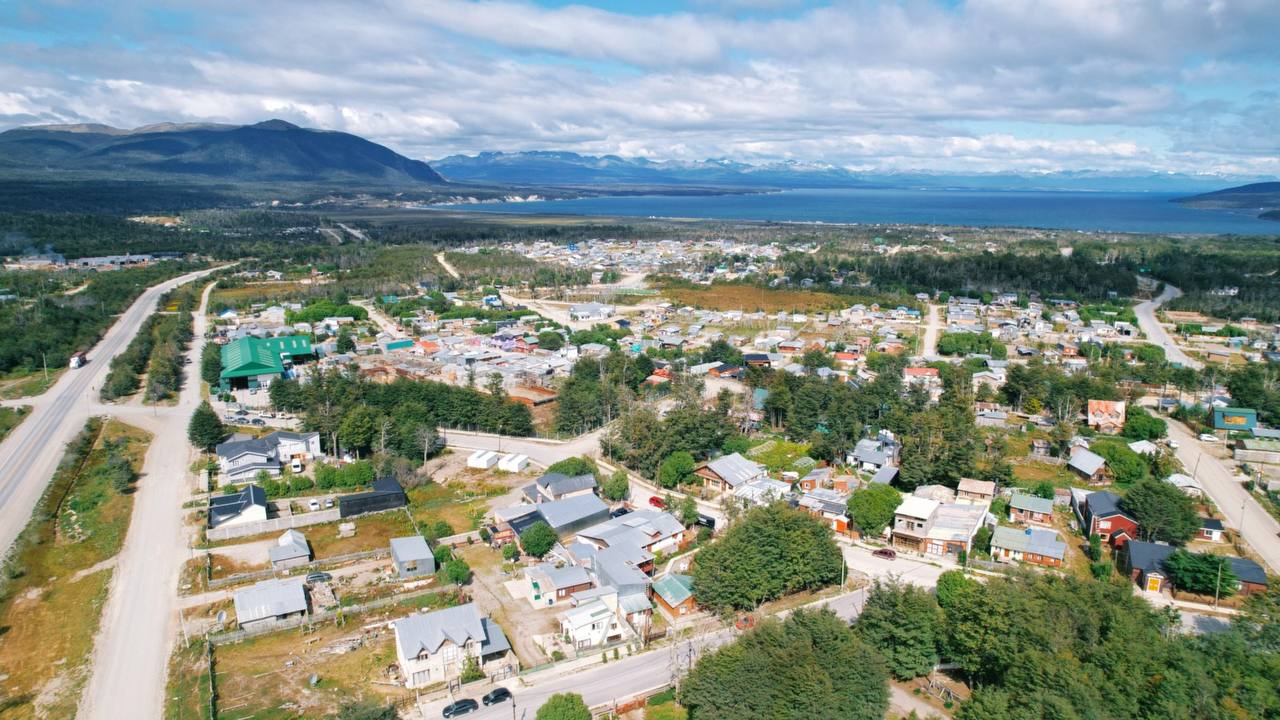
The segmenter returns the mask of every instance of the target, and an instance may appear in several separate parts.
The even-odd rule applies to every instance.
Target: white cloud
[[[1063,168],[1203,170],[1226,167],[1278,170],[1277,78],[1280,4],[1272,1],[1188,2],[1073,0],[970,0],[954,8],[920,0],[884,3],[850,0],[808,9],[770,0],[693,3],[687,12],[635,16],[579,4],[548,8],[514,0],[386,0],[376,3],[227,0],[214,6],[191,1],[174,9],[192,15],[186,29],[173,33],[128,3],[113,8],[97,41],[23,42],[0,47],[0,124],[97,121],[132,126],[165,120],[252,122],[274,116],[309,125],[356,132],[420,158],[483,150],[560,149],[660,158],[802,159],[868,167],[971,169]],[[24,19],[46,35],[59,25],[54,5]]]

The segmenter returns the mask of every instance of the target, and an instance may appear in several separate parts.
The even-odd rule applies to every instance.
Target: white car
[[[1166,445],[1172,450],[1176,450],[1180,447],[1176,440],[1169,440]]]
[[[1214,443],[1218,442],[1218,438],[1215,435],[1207,433],[1203,433],[1198,436],[1198,438],[1200,441],[1208,443]]]
[[[320,508],[320,504],[318,500],[311,500],[308,505],[310,511],[318,511]]]

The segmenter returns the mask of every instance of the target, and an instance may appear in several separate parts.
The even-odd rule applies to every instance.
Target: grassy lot
[[[812,291],[766,289],[749,285],[727,284],[717,284],[713,286],[677,287],[662,288],[662,295],[677,305],[684,305],[713,310],[740,310],[751,312],[759,310],[767,312],[798,311],[803,312],[844,307],[852,304],[848,299],[831,293]]]
[[[383,703],[406,701],[414,696],[409,690],[389,684],[385,669],[396,662],[393,631],[386,627],[364,630],[376,622],[394,620],[420,608],[440,608],[456,605],[460,598],[451,592],[414,597],[399,606],[312,626],[267,634],[237,643],[214,648],[218,718],[269,720],[304,717],[322,717],[337,710],[342,704],[358,701]],[[173,660],[175,664],[186,662],[188,672],[200,671],[201,661],[180,649]],[[171,672],[169,696],[177,695],[183,687],[191,691],[191,678],[177,678]],[[319,681],[313,688],[308,681],[313,673]]]
[[[150,439],[149,434],[118,422],[92,420],[73,444],[18,542],[7,565],[0,601],[0,671],[5,677],[0,690],[7,699],[0,707],[0,718],[73,717],[88,670],[88,661],[113,569],[106,562],[120,551],[131,515],[133,496],[113,490],[109,477],[103,471],[113,446],[138,471]]]
[[[22,406],[17,408],[9,407],[0,407],[0,440],[7,436],[7,434],[20,424],[30,410],[30,406]]]
[[[165,706],[165,718],[169,720],[213,720],[210,710],[210,688],[209,665],[206,655],[206,646],[204,642],[198,641],[184,647],[180,642],[170,661]]]
[[[306,287],[296,282],[285,281],[248,283],[240,287],[215,289],[210,295],[209,308],[245,306],[255,302],[266,302],[296,299],[304,293],[300,292]]]
[[[43,370],[38,370],[27,373],[16,372],[5,375],[0,375],[0,399],[14,399],[39,395],[45,392],[52,384],[56,383],[65,369],[60,367],[49,371],[47,382]]]
[[[297,528],[307,536],[317,560],[325,558],[387,547],[390,538],[411,535],[417,532],[413,523],[402,510],[394,510],[338,521]],[[281,532],[274,531],[266,533],[210,543],[211,548],[224,547],[279,537]],[[356,526],[356,535],[346,538],[338,538],[338,525],[342,522],[354,522]]]
[[[470,484],[455,480],[446,484],[432,482],[407,490],[410,511],[418,525],[426,530],[440,521],[447,523],[454,533],[477,529],[488,507],[487,499],[507,493],[509,489],[502,485],[484,483]]]
[[[1056,465],[1048,463],[1030,461],[1013,464],[1013,474],[1015,483],[1022,487],[1031,487],[1042,482],[1049,481],[1056,487],[1069,487],[1080,484],[1080,480],[1064,465]]]

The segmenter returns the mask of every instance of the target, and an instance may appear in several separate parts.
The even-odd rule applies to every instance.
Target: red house
[[[1117,548],[1123,546],[1127,541],[1137,538],[1139,524],[1119,508],[1120,497],[1108,491],[1097,491],[1086,494],[1073,494],[1073,505],[1082,527],[1090,534],[1096,534],[1104,541]]]

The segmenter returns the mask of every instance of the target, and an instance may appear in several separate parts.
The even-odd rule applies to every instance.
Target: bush
[[[510,562],[515,560],[520,556],[519,547],[514,543],[509,543],[502,546],[502,556],[504,560]]]
[[[603,495],[606,499],[614,501],[620,501],[625,499],[629,493],[629,480],[626,472],[622,470],[618,470],[605,481],[601,489]]]
[[[558,693],[551,696],[537,711],[535,720],[591,720],[591,713],[582,697],[575,693]]]
[[[439,572],[442,579],[446,582],[458,585],[464,585],[470,580],[471,574],[471,569],[467,563],[461,559],[455,558],[448,561],[442,566]]]
[[[663,488],[672,489],[692,479],[695,462],[692,454],[686,451],[678,451],[668,456],[662,463],[659,469],[658,476],[659,483]]]
[[[903,501],[901,493],[888,485],[872,484],[866,488],[854,491],[848,502],[848,511],[850,518],[863,533],[869,536],[877,536],[892,522],[895,510]]]
[[[569,476],[576,476],[589,474],[594,475],[598,475],[598,469],[594,461],[588,458],[578,457],[570,457],[555,463],[547,468],[547,473],[560,473]]]

